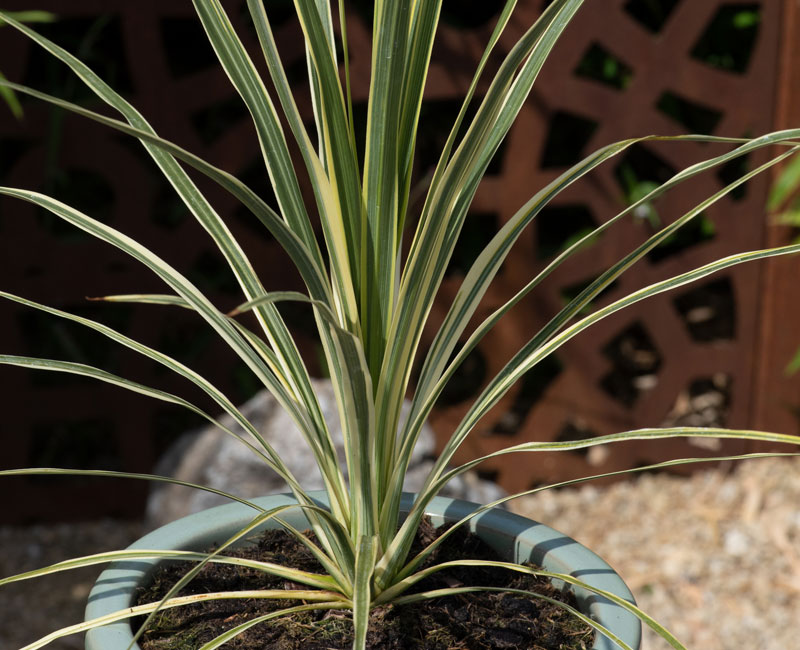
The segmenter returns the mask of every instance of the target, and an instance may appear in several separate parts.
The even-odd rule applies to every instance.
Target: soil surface
[[[592,646],[594,631],[559,606],[525,595],[495,592],[483,592],[432,599],[421,603],[376,608],[372,614],[368,637],[368,648],[387,650],[476,650],[525,649],[538,650],[586,650]],[[187,650],[197,648],[229,629],[259,615],[300,604],[289,600],[223,600],[169,610],[158,616],[158,622],[139,642],[144,650]],[[296,614],[253,627],[225,646],[239,650],[347,650],[352,647],[352,618],[348,612],[324,610]],[[505,587],[538,592],[575,607],[571,594],[562,594],[544,579],[496,568],[461,567],[438,572],[419,584],[415,592],[459,586]],[[204,568],[181,595],[241,589],[296,589],[300,586],[255,570],[214,563]],[[229,554],[297,567],[307,571],[322,572],[322,568],[305,547],[284,531],[267,531],[256,544]],[[426,565],[463,558],[500,559],[477,536],[457,530]],[[138,603],[155,602],[193,565],[188,563],[172,563],[157,572],[151,586],[138,595]],[[437,537],[439,533],[428,521],[419,531],[412,555]]]

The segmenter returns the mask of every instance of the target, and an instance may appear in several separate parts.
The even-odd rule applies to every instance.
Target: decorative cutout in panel
[[[594,120],[565,111],[556,111],[550,120],[541,161],[542,168],[564,167],[578,162],[586,152],[584,150],[596,129],[598,125]]]
[[[284,68],[287,79],[296,96],[303,92],[307,92],[308,85],[307,70],[307,63],[305,57],[298,57],[293,61],[287,61]],[[314,137],[311,142],[315,141]],[[310,137],[312,137],[310,131]]]
[[[634,19],[649,30],[656,33],[662,30],[674,9],[678,4],[679,0],[629,0],[624,6],[624,10]]]
[[[673,407],[662,425],[666,427],[676,427],[680,426],[695,427],[723,427],[727,426],[731,400],[732,379],[729,374],[717,372],[708,377],[704,377],[692,380],[687,387],[680,392]],[[707,446],[711,443],[712,448],[719,448],[719,441],[705,440],[703,446]]]
[[[192,17],[183,18],[171,17],[164,17],[160,23],[163,47],[169,72],[175,78],[182,78],[217,66],[218,64],[214,51],[199,21]]]
[[[33,309],[17,313],[18,327],[24,346],[26,355],[77,362],[98,367],[110,372],[119,373],[119,361],[122,348],[107,338],[79,324]],[[59,306],[64,310],[85,318],[101,322],[122,333],[129,329],[133,310],[130,304],[82,303]],[[62,372],[39,372],[28,375],[35,386],[63,386],[91,382],[85,378]]]
[[[199,330],[189,323],[179,322],[159,336],[157,348],[169,356],[178,359],[191,366],[206,355],[214,342],[214,334],[209,327]],[[167,368],[159,364],[155,368],[155,372],[163,375],[169,372]]]
[[[160,184],[151,205],[150,214],[150,220],[163,229],[170,231],[174,230],[181,226],[187,219],[191,219],[192,215],[186,206],[180,199],[172,186],[167,184]]]
[[[595,281],[600,274],[597,276],[593,277],[562,287],[559,293],[561,300],[561,306],[565,306],[577,297]],[[620,281],[616,280],[612,282],[590,302],[579,311],[579,315],[587,315],[593,308],[594,303],[605,294],[613,291],[618,285]]]
[[[204,250],[197,256],[189,270],[187,276],[202,292],[208,294],[221,293],[233,296],[241,296],[241,290],[239,284],[225,260],[221,258],[217,251]]]
[[[509,140],[507,136],[500,143],[486,170],[486,176],[493,176],[500,175],[503,170],[503,161],[504,161]]]
[[[451,406],[462,402],[477,394],[487,377],[487,362],[480,349],[476,348],[469,354],[455,372],[450,380],[445,386],[437,402],[437,406],[442,407]],[[457,347],[459,348],[464,344],[462,340]]]
[[[731,3],[722,5],[715,14],[691,52],[692,57],[710,66],[734,73],[742,74],[746,72],[755,46],[761,20],[761,8],[759,4],[737,4]]]
[[[749,163],[750,155],[744,155],[736,158],[726,163],[718,168],[716,175],[722,186],[727,186],[748,172],[751,167]],[[735,201],[740,201],[746,198],[747,194],[748,182],[739,185],[729,192],[728,196]]]
[[[612,87],[618,90],[626,90],[633,77],[633,70],[625,63],[608,50],[598,43],[593,43],[584,54],[574,72],[576,76],[594,80]]]
[[[516,395],[510,408],[501,417],[492,430],[494,434],[509,436],[516,434],[535,405],[542,397],[548,388],[552,384],[562,371],[563,365],[556,356],[552,355],[544,359],[525,374],[519,383]]]
[[[675,168],[644,145],[635,144],[627,151],[614,169],[615,180],[621,189],[626,203],[630,205],[640,200],[672,177],[676,172]],[[651,234],[662,225],[660,216],[653,202],[647,201],[636,207],[632,214],[637,219],[650,227]]]
[[[423,101],[420,111],[420,121],[418,129],[418,138],[417,149],[415,153],[415,163],[417,167],[423,174],[434,169],[438,163],[445,144],[462,105],[462,99],[437,99]],[[501,144],[486,172],[491,175],[499,172],[504,149],[507,143],[507,138]],[[465,113],[459,134],[463,136],[476,113],[476,106],[474,101]],[[366,110],[363,112],[363,125],[366,126]],[[363,152],[363,142],[359,149]],[[360,123],[356,118],[356,124]]]
[[[31,467],[55,467],[90,469],[120,470],[122,465],[112,423],[106,420],[89,419],[76,421],[66,420],[53,421],[36,426],[33,430],[29,449],[27,465]],[[72,477],[72,481],[79,480]]]
[[[657,373],[662,363],[662,355],[656,347],[642,323],[637,322],[627,328],[607,344],[603,349],[603,354],[611,361],[612,370],[602,378],[600,385],[609,395],[622,404],[629,407],[635,403],[641,393],[653,389],[658,383]]]
[[[374,0],[349,0],[348,4],[357,12],[363,24],[368,25],[372,24],[374,12]]]
[[[263,159],[259,156],[238,172],[237,178],[243,182],[273,209],[278,211],[278,202],[267,175],[264,171]],[[248,228],[252,235],[256,236],[260,239],[274,241],[273,236],[259,219],[245,205],[237,205],[234,209],[234,216],[237,220]]]
[[[296,18],[296,14],[293,0],[269,0],[268,13],[271,26],[274,32],[288,21]],[[242,18],[242,22],[250,25],[251,22],[246,0],[241,2],[240,8],[239,12]]]
[[[573,442],[597,437],[599,434],[588,426],[586,422],[579,418],[573,418],[566,422],[554,440],[560,442]],[[599,463],[592,463],[591,455],[598,456],[599,447],[586,447],[568,452],[588,459],[591,465]]]
[[[673,166],[649,148],[640,144],[634,144],[622,156],[620,162],[614,167],[614,175],[618,183],[629,203],[634,202],[659,185],[670,179],[677,171]]]
[[[73,207],[99,221],[107,223],[113,222],[115,202],[114,193],[108,180],[97,171],[79,168],[70,168],[63,170],[57,170],[47,184],[42,188],[43,192]],[[59,218],[47,210],[39,209],[38,213],[41,224],[57,239],[66,242],[90,241],[94,239],[91,235]]]
[[[470,213],[466,219],[446,271],[445,276],[458,275],[462,276],[466,274],[479,255],[499,229],[499,221],[497,215],[493,213]]]
[[[501,0],[444,0],[441,12],[441,18],[445,23],[457,28],[473,29],[490,23],[502,10],[505,2]]]
[[[714,239],[716,230],[714,224],[705,213],[701,213],[688,222],[650,251],[647,255],[649,261],[656,263],[684,252]]]
[[[203,143],[207,146],[212,144],[218,137],[222,135],[234,124],[243,120],[248,116],[248,112],[239,94],[232,94],[230,98],[202,108],[191,115],[192,125]]]
[[[29,139],[14,137],[8,137],[6,138],[0,138],[0,151],[3,155],[0,155],[0,178],[5,178],[19,160],[29,151],[33,144],[33,140]]]
[[[667,91],[662,94],[657,103],[657,108],[663,113],[683,126],[689,133],[704,134],[712,134],[723,116],[722,112],[690,100],[672,91]]]
[[[100,16],[86,17],[70,17],[66,11],[63,3],[58,3],[52,9],[59,17],[55,22],[35,25],[37,31],[72,53],[76,53],[89,67],[118,92],[128,95],[135,91],[128,63],[129,55],[119,16],[112,14],[112,9]],[[31,47],[23,83],[37,89],[47,88],[50,93],[67,100],[79,103],[96,101],[96,95],[82,83],[78,82],[70,75],[64,73],[63,65],[41,47]]]
[[[366,101],[358,101],[354,97],[353,104],[353,121],[354,125],[356,149],[359,160],[363,160],[365,151],[366,141],[366,130],[368,118],[368,107]],[[309,129],[309,138],[315,138],[311,141],[316,143],[316,128],[313,121],[309,119],[305,124],[307,129]],[[446,139],[447,135],[445,132],[442,137]]]
[[[732,340],[735,336],[736,328],[736,312],[735,297],[732,282],[728,276],[699,286],[695,286],[674,299],[674,304],[680,315],[692,339],[697,342],[708,343],[716,341]]]
[[[585,204],[569,204],[567,205],[548,205],[535,217],[534,222],[536,230],[536,250],[538,259],[547,259],[564,250],[590,232],[597,226],[590,210]]]

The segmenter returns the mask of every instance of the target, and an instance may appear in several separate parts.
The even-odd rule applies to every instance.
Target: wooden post
[[[783,433],[800,433],[800,372],[788,377],[786,367],[800,346],[800,254],[769,260],[765,265],[761,303],[762,319],[756,361],[756,391],[751,421],[754,428]],[[800,0],[784,0],[776,104],[775,129],[800,128],[800,10]],[[767,227],[765,244],[770,247],[788,244],[799,235],[795,229],[771,223]]]

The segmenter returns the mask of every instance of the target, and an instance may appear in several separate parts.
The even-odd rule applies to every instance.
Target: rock
[[[157,464],[154,473],[213,488],[248,498],[289,491],[281,477],[265,466],[262,460],[240,442],[216,427],[210,426],[201,430],[185,434],[169,449]],[[303,487],[309,490],[323,489],[323,482],[311,453],[291,419],[270,394],[263,390],[239,409],[276,451]],[[153,489],[147,505],[146,522],[150,529],[192,513],[230,501],[212,493],[176,485],[162,484]],[[442,490],[441,495],[484,503],[500,498],[505,493],[494,483],[480,479],[475,473],[465,473],[452,481]],[[418,492],[434,462],[435,435],[426,423],[415,448],[404,485],[405,491]],[[312,380],[323,414],[331,432],[341,464],[344,464],[344,445],[332,386],[328,380]],[[223,425],[240,434],[245,432],[226,415],[219,419]],[[405,402],[401,417],[406,418],[410,404]]]

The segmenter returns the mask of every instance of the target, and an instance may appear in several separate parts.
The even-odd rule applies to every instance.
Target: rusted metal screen
[[[480,189],[425,337],[430,341],[478,247],[536,191],[578,158],[611,141],[650,133],[675,134],[689,131],[738,136],[769,131],[775,123],[783,2],[589,0],[541,74],[537,87]],[[650,301],[601,323],[533,371],[483,421],[462,450],[461,461],[512,443],[600,434],[670,421],[753,426],[757,398],[784,381],[762,358],[778,364],[792,334],[781,328],[778,302],[764,306],[765,268],[751,265]],[[271,201],[252,129],[185,1],[41,0],[36,6],[59,13],[61,21],[41,29],[84,57],[139,107],[160,133],[243,178]],[[136,146],[108,131],[26,100],[24,122],[17,122],[0,106],[0,179],[6,184],[48,191],[138,238],[195,280],[224,309],[240,298],[207,237],[182,209]],[[108,307],[85,302],[84,296],[165,290],[159,282],[121,254],[74,233],[24,204],[0,201],[1,289],[61,308],[76,309],[182,358],[238,400],[253,391],[246,374],[192,315],[159,308]],[[163,405],[98,384],[0,368],[4,391],[2,466],[61,465],[147,471],[174,435],[199,423]],[[431,421],[442,441],[488,378],[574,294],[657,227],[681,215],[742,170],[730,169],[706,176],[614,230],[555,272],[487,337],[444,396]],[[641,189],[716,151],[710,146],[650,143],[630,151],[575,187],[542,213],[508,259],[480,311],[479,319],[507,300],[575,236],[615,215]],[[769,239],[763,211],[767,178],[751,182],[705,211],[689,235],[666,243],[615,284],[598,305],[641,286],[733,252],[762,245]],[[501,2],[445,2],[445,22],[438,42],[422,119],[417,178],[431,169]],[[5,302],[0,323],[4,352],[81,360],[208,404],[184,385],[143,360],[74,329]],[[56,492],[51,481],[12,479],[2,485],[5,517],[11,521],[140,513],[146,489],[145,485],[62,479]],[[688,442],[621,445],[609,453],[510,457],[484,468],[509,489],[639,465],[661,458],[710,454]],[[61,66],[3,27],[0,60],[5,75],[72,100],[97,105]],[[301,287],[275,243],[224,194],[198,180],[222,215],[229,217],[269,289]],[[369,45],[365,20],[354,11],[349,29],[355,94],[362,106],[367,96]],[[305,56],[291,21],[279,22],[276,35],[285,61],[300,80]],[[505,51],[542,10],[539,0],[524,0],[499,49]],[[304,308],[286,315],[311,366],[317,357]],[[244,2],[228,2],[233,18],[254,47],[255,38],[242,21]],[[759,346],[759,327],[771,328],[769,353]],[[726,443],[714,454],[742,452],[742,443]],[[302,110],[310,117],[309,98],[298,80]],[[781,267],[785,284],[797,266]],[[28,7],[21,1],[5,3],[9,9]],[[274,5],[288,16],[288,2]]]

